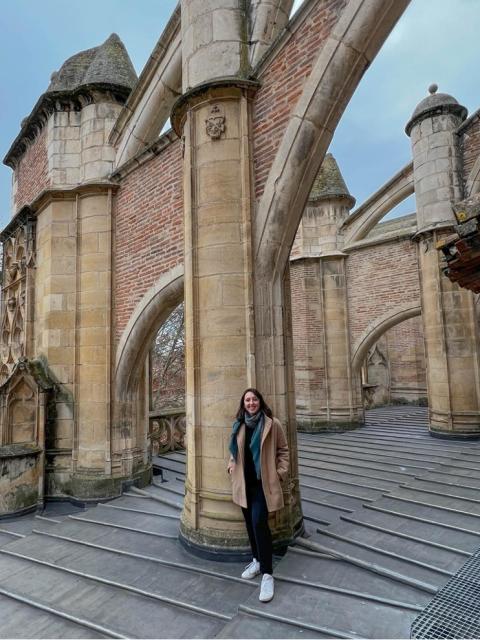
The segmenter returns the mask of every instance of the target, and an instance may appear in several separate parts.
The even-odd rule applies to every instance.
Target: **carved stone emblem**
[[[220,105],[216,104],[211,107],[210,114],[206,120],[206,133],[214,140],[220,138],[222,134],[225,130],[225,117],[223,107]]]

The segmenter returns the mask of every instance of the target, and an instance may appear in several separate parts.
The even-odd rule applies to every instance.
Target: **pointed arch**
[[[350,0],[321,51],[292,114],[274,161],[258,207],[254,232],[254,252],[257,278],[274,281],[282,276],[302,213],[312,185],[339,120],[362,76],[408,4],[410,0]]]
[[[352,368],[356,372],[360,371],[361,366],[368,353],[369,350],[388,329],[408,319],[421,315],[421,306],[417,303],[408,303],[403,305],[399,305],[371,323],[357,341],[353,348]]]
[[[183,265],[178,265],[160,277],[158,281],[147,291],[136,307],[120,339],[117,350],[115,369],[115,389],[117,398],[123,398],[136,388],[149,350],[153,340],[159,328],[170,314],[183,299],[184,286],[183,273]]]
[[[413,163],[411,162],[398,172],[359,207],[347,218],[342,227],[345,237],[345,248],[349,247],[353,244],[365,238],[374,226],[390,211],[414,192]]]
[[[110,143],[117,147],[115,168],[118,168],[144,150],[157,139],[170,114],[173,104],[181,93],[182,79],[182,59],[180,6],[177,6],[139,78],[138,82],[126,102],[110,135]]]

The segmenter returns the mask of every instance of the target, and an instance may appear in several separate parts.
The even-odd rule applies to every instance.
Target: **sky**
[[[428,86],[435,81],[440,91],[451,94],[472,113],[480,107],[479,70],[480,0],[413,0],[365,75],[346,110],[336,132],[330,149],[337,161],[350,191],[359,205],[399,170],[411,160],[410,142],[403,130],[417,103],[426,96]],[[20,129],[20,122],[28,114],[49,83],[50,76],[70,56],[80,51],[100,44],[114,31],[122,38],[138,74],[142,70],[178,0],[82,0],[81,4],[60,0],[3,0],[0,6],[0,23],[2,35],[0,42],[0,152],[2,160]],[[0,165],[0,227],[4,227],[10,218],[11,169]],[[391,216],[414,211],[413,195],[395,210]],[[303,2],[296,0],[294,10]]]

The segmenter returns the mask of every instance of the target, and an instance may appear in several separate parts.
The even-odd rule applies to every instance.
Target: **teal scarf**
[[[261,479],[261,468],[260,457],[261,441],[264,423],[264,413],[260,410],[257,414],[251,415],[246,412],[244,421],[247,429],[254,429],[250,443],[250,448],[252,455],[256,472],[257,479]],[[233,425],[229,448],[231,454],[235,461],[237,461],[238,450],[237,435],[242,423],[240,420],[236,420]]]

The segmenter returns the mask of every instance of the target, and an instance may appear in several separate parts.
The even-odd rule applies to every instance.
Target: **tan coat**
[[[267,506],[269,512],[277,511],[284,506],[283,493],[281,483],[287,476],[289,465],[289,454],[287,441],[280,422],[275,418],[265,417],[265,421],[262,435],[260,455],[262,485]],[[231,457],[228,469],[232,469],[231,473],[233,502],[242,507],[247,508],[246,488],[245,484],[244,467],[245,425],[242,424],[237,435],[238,452],[236,464]]]

